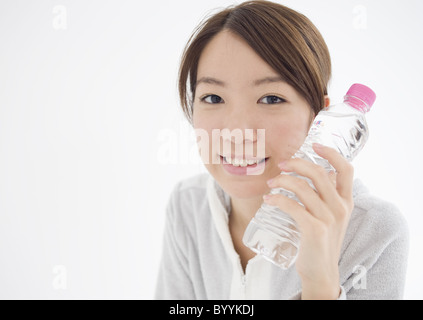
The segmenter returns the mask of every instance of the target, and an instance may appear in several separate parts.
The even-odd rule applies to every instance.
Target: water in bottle
[[[324,108],[316,117],[303,144],[293,157],[307,160],[324,167],[328,171],[335,171],[327,160],[317,155],[312,148],[312,143],[319,143],[335,149],[343,155],[348,161],[352,161],[366,143],[369,134],[365,116],[372,106],[376,98],[375,93],[369,88],[360,84],[354,84],[347,92],[342,103]],[[281,268],[286,269],[293,265],[298,253],[300,242],[300,234],[296,224],[289,214],[283,212],[277,207],[263,203],[261,207],[248,225],[243,238],[244,244],[254,251]],[[293,192],[280,188],[271,189],[271,194],[282,194],[301,203]],[[282,172],[281,174],[293,175],[307,181],[312,188],[314,188],[311,180],[300,176],[293,172]]]

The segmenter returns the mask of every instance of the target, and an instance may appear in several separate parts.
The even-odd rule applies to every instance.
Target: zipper
[[[242,288],[242,292],[245,300],[246,299],[250,299],[252,297],[247,297],[248,293],[251,290],[248,290],[248,282],[247,284],[248,278],[248,274],[252,272],[248,270],[252,268],[252,266],[259,257],[261,256],[257,255],[256,256],[249,260],[247,264],[245,270],[245,274],[244,272],[241,263],[239,255],[238,258],[238,268],[240,273],[240,277]]]
[[[248,263],[246,268],[245,270],[245,274],[244,272],[241,263],[239,255],[237,257],[237,262],[238,268],[240,275],[241,284],[242,288],[243,298],[246,299],[246,285],[247,277],[246,272],[247,274]]]

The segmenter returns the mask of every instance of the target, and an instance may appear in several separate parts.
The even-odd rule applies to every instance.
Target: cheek
[[[215,139],[213,136],[213,129],[218,128],[215,123],[206,119],[198,117],[197,118],[193,117],[193,125],[197,143],[198,151],[202,161],[207,166],[211,164],[217,164],[220,159],[216,157],[216,152],[218,152],[216,145]]]
[[[300,148],[306,137],[308,132],[309,126],[308,120],[301,119],[297,120],[285,121],[287,120],[278,121],[277,125],[274,124],[266,129],[266,147],[270,148],[272,155],[277,159],[275,160],[280,161],[288,159],[294,155],[296,151]]]

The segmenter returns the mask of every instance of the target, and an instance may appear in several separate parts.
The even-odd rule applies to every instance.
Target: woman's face
[[[197,82],[193,108],[193,125],[199,137],[200,153],[207,169],[223,189],[232,197],[247,199],[261,196],[269,192],[266,181],[280,174],[278,163],[288,159],[299,149],[308,133],[312,112],[306,100],[289,85],[280,79],[279,75],[241,38],[229,31],[225,30],[217,34],[204,49],[200,58],[197,73]],[[232,159],[231,164],[227,162],[228,158]],[[259,162],[250,165],[254,160]]]

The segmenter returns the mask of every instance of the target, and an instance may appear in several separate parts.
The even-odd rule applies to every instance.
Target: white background
[[[195,154],[193,138],[179,108],[176,83],[180,56],[188,37],[203,17],[214,9],[236,3],[231,1],[164,0],[160,1],[60,1],[0,0],[0,298],[74,299],[115,298],[152,299],[161,251],[165,206],[172,188],[179,180],[204,171]],[[355,161],[356,173],[375,195],[395,203],[408,220],[410,232],[410,255],[405,297],[411,299],[423,299],[423,259],[421,253],[423,239],[422,180],[422,124],[423,110],[421,92],[423,88],[423,2],[419,0],[379,0],[339,0],[279,1],[305,14],[316,24],[329,46],[333,63],[333,76],[329,90],[332,102],[339,102],[350,85],[357,82],[369,85],[377,92],[378,100],[367,118],[372,133],[368,144]]]

